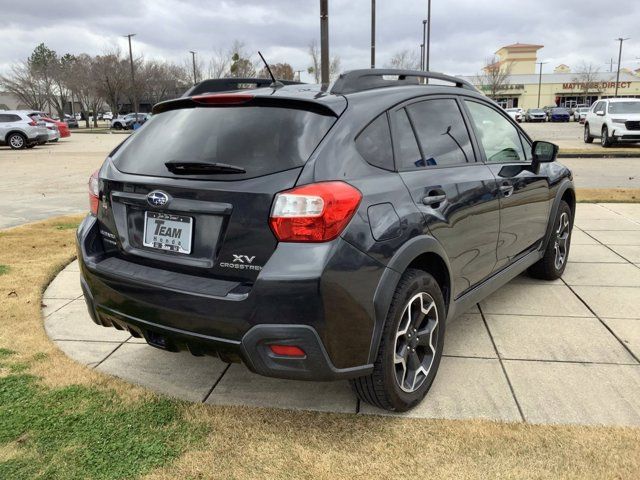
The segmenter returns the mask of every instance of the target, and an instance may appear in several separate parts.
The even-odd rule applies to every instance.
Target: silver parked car
[[[14,111],[8,110],[0,112],[0,145],[7,145],[12,149],[30,148],[36,145],[46,143],[49,139],[49,132],[45,123],[31,118],[23,111]]]

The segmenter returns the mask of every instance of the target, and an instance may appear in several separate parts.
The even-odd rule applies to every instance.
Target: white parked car
[[[6,145],[13,149],[31,148],[36,145],[47,143],[49,135],[45,122],[34,119],[28,116],[26,111],[17,111],[5,110],[0,115],[0,145]]]
[[[523,116],[522,109],[518,108],[508,108],[504,111],[506,111],[508,115],[516,121],[518,122],[522,122],[523,120]]]
[[[573,113],[574,121],[579,121],[580,123],[584,123],[588,110],[589,112],[589,107],[577,107]]]
[[[595,137],[600,138],[601,144],[605,148],[613,145],[614,143],[627,141],[640,142],[640,99],[632,98],[611,98],[597,101],[586,114],[584,132],[584,143],[591,143]]]

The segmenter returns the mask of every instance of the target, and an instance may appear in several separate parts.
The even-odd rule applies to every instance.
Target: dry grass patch
[[[607,202],[610,203],[636,203],[640,202],[640,189],[628,189],[624,188],[614,189],[600,189],[578,188],[576,192],[577,201],[585,203]]]

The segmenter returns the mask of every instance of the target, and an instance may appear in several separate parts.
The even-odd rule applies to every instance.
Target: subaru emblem
[[[169,201],[169,195],[161,191],[156,190],[151,192],[147,196],[147,202],[152,206],[158,207],[165,206]]]

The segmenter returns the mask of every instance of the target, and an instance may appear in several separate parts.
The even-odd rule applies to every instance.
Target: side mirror
[[[557,157],[559,147],[557,145],[550,142],[542,141],[534,141],[532,145],[532,152],[533,162],[538,164],[541,163],[547,163],[554,162]]]
[[[596,115],[600,116],[604,116],[605,114],[606,113],[602,110],[598,110],[597,112],[596,110]]]

